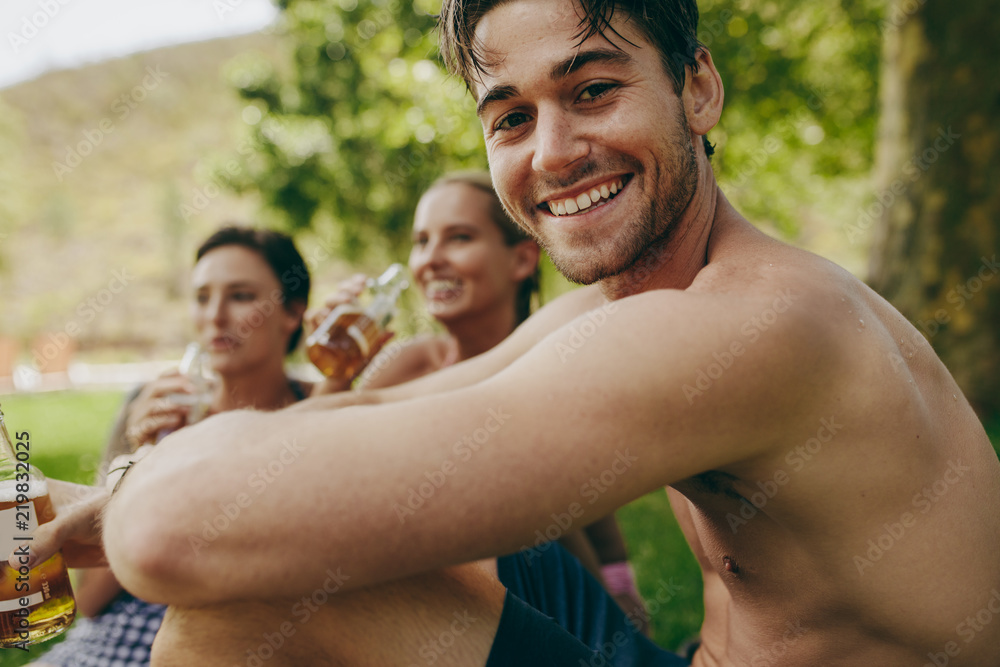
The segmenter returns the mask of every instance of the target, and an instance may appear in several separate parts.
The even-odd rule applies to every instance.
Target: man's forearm
[[[378,390],[357,390],[326,394],[313,395],[307,399],[298,402],[284,409],[286,412],[301,411],[332,410],[349,407],[364,405],[373,405],[388,402],[382,392]]]
[[[637,303],[611,339],[611,319],[566,364],[558,352],[574,331],[569,327],[496,376],[460,389],[387,402],[385,389],[362,398],[370,404],[334,409],[292,409],[271,413],[237,411],[221,414],[168,437],[128,475],[107,514],[106,543],[109,561],[125,588],[149,600],[190,606],[249,597],[267,599],[307,593],[342,566],[349,589],[511,551],[533,543],[537,529],[573,507],[574,522],[581,526],[669,480],[654,466],[632,466],[640,447],[653,446],[648,436],[626,450],[619,446],[632,426],[657,419],[662,405],[635,391],[636,382],[663,382],[644,356],[621,358],[638,320],[649,317],[648,308]],[[619,483],[581,504],[581,485],[607,474],[610,465],[623,474]],[[676,474],[689,473],[694,460],[656,446],[643,455],[650,459],[677,458]],[[581,391],[596,378],[623,378],[618,387],[604,380],[601,391]],[[354,399],[332,397],[303,402],[314,406]],[[606,368],[628,362],[628,368],[613,377]],[[557,430],[543,427],[554,421],[566,425]]]

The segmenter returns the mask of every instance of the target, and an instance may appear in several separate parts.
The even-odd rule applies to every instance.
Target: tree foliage
[[[824,194],[835,191],[830,181],[865,178],[871,166],[877,113],[877,75],[879,62],[881,3],[871,0],[845,0],[839,4],[821,0],[720,2],[700,1],[702,16],[698,36],[711,51],[726,88],[726,106],[719,126],[708,136],[719,145],[714,167],[724,190],[742,212],[755,222],[770,223],[789,236],[797,232],[805,219],[843,215]]]
[[[435,6],[424,1],[374,0],[283,0],[279,30],[287,36],[288,62],[277,63],[249,54],[233,63],[231,80],[252,106],[243,112],[256,121],[254,137],[265,160],[243,180],[229,179],[237,189],[256,188],[293,230],[334,222],[346,258],[355,259],[372,243],[399,250],[407,244],[414,205],[422,192],[441,171],[462,166],[485,166],[481,134],[463,86],[445,76],[436,56]]]

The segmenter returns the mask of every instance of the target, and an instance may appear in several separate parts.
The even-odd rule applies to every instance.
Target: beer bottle
[[[190,379],[196,390],[193,394],[172,394],[167,397],[172,403],[191,406],[186,421],[187,426],[193,424],[205,417],[214,397],[214,389],[216,385],[216,379],[211,369],[209,356],[198,343],[189,343],[186,349],[179,366],[179,373]]]
[[[75,616],[75,604],[70,579],[61,554],[57,553],[44,562],[29,570],[26,564],[33,531],[40,525],[53,519],[55,515],[44,476],[30,465],[30,439],[26,432],[16,433],[18,439],[16,452],[0,409],[0,552],[5,559],[13,551],[24,555],[24,564],[13,570],[5,561],[0,564],[0,647],[26,649],[27,645],[42,642],[64,632]]]
[[[396,311],[396,302],[403,289],[408,286],[404,267],[399,263],[391,265],[378,279],[368,281],[367,285],[372,296],[370,303],[366,308],[355,302],[342,304],[333,309],[318,328],[307,340],[307,353],[311,361],[327,377],[347,381],[353,380],[363,369],[377,351],[378,342],[386,332],[386,327]]]

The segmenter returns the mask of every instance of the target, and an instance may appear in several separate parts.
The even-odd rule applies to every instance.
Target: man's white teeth
[[[620,179],[592,188],[589,192],[581,193],[578,197],[548,202],[550,212],[557,216],[570,215],[586,209],[599,202],[608,199],[619,191],[623,186]]]

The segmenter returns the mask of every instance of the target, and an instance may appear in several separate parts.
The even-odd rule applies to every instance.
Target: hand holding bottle
[[[63,632],[73,620],[76,608],[69,576],[61,553],[55,552],[41,560],[33,550],[32,535],[38,527],[56,518],[46,478],[30,464],[31,444],[30,435],[27,431],[17,432],[17,453],[4,421],[4,413],[0,410],[0,551],[10,554],[8,563],[0,564],[0,648],[14,647],[26,650],[28,645],[44,641]]]
[[[197,344],[190,344],[187,349],[178,370],[169,372],[148,383],[131,403],[127,417],[125,434],[133,450],[142,445],[154,443],[165,434],[195,422],[204,417],[210,405],[215,382],[207,367],[207,360]]]
[[[32,533],[31,552],[33,562],[45,562],[60,550],[68,567],[83,568],[106,566],[107,562],[103,550],[100,519],[109,498],[109,490],[102,487],[84,485],[48,478],[47,483],[51,502],[56,515],[52,521],[42,524]],[[17,553],[7,554],[9,566],[17,566]]]
[[[211,370],[210,356],[202,348],[199,343],[192,343],[187,346],[179,367],[178,372],[188,380],[194,392],[176,394],[167,398],[173,402],[190,407],[186,419],[186,425],[192,425],[206,416],[211,406],[217,381],[215,374]]]
[[[345,390],[393,335],[385,329],[394,314],[399,293],[408,286],[404,266],[395,263],[376,280],[357,275],[343,283],[337,293],[326,302],[329,309],[320,322],[321,313],[311,312],[310,321],[317,329],[307,338],[307,352],[310,359],[328,379],[327,384],[338,382]],[[371,292],[372,297],[368,306],[362,306],[358,300],[366,287]]]
[[[322,306],[308,310],[304,317],[304,321],[308,338],[318,329],[334,309],[340,306],[349,304],[360,305],[360,296],[364,293],[369,277],[364,274],[358,273],[342,281],[338,286],[336,291],[325,298]]]

